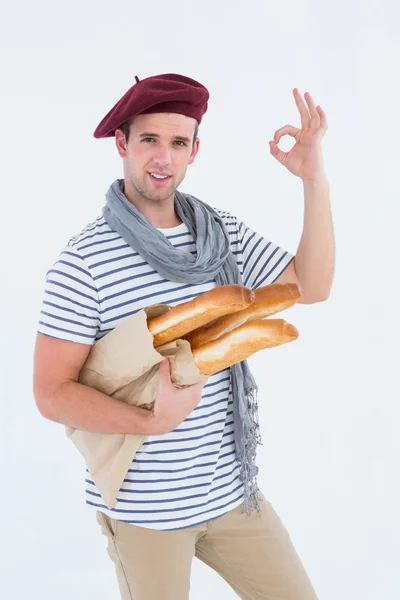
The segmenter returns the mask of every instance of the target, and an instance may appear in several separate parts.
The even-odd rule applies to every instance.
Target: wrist
[[[133,414],[132,423],[132,427],[130,433],[134,434],[143,435],[153,435],[159,433],[157,432],[158,426],[156,417],[152,409],[147,408],[139,406],[131,406]]]
[[[313,189],[311,188],[327,187],[329,186],[329,182],[327,177],[325,173],[322,173],[319,175],[314,179],[302,179],[302,182],[305,189],[308,188]]]

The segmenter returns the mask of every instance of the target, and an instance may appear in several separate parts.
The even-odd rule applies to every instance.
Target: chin
[[[164,189],[148,189],[148,196],[155,199],[160,200],[165,200],[175,194],[176,189],[175,185],[171,185]]]
[[[155,191],[149,190],[149,192],[145,194],[144,193],[145,197],[152,201],[157,202],[162,202],[168,200],[175,192],[175,188],[171,188],[170,190],[165,190]]]

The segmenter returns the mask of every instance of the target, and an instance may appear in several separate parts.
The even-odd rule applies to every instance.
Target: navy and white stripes
[[[113,510],[107,509],[88,472],[86,479],[86,503],[106,513],[111,517],[153,529],[174,529],[194,525],[217,517],[239,505],[242,500],[242,486],[239,479],[234,446],[230,370],[226,369],[210,377],[204,388],[201,402],[179,427],[168,434],[149,437],[139,449],[119,491],[117,504]],[[158,303],[177,305],[215,287],[215,280],[200,285],[184,284],[165,280],[156,272],[109,227],[103,218],[99,217],[79,234],[71,239],[47,274],[45,290],[38,330],[42,334],[83,344],[93,344],[126,318],[145,307]],[[254,288],[273,283],[294,257],[244,225],[229,213],[218,210],[229,232],[232,249],[246,286]],[[173,245],[195,253],[195,244],[186,226],[182,224],[177,227],[162,231]]]

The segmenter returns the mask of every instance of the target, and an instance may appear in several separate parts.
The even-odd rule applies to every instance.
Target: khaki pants
[[[227,581],[239,597],[246,600],[318,600],[285,528],[269,502],[260,493],[262,513],[254,512],[250,517],[242,513],[242,505],[218,518],[199,525],[170,531],[153,530],[114,520],[98,510],[97,517],[103,533],[108,539],[108,553],[115,565],[122,600],[189,600],[191,562],[194,555],[217,572]]]

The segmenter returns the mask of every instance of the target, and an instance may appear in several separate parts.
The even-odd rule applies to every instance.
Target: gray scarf
[[[168,280],[183,283],[198,284],[214,279],[218,285],[233,284],[243,284],[239,269],[230,248],[229,236],[219,215],[213,208],[193,196],[175,191],[175,212],[188,228],[196,243],[196,256],[174,247],[165,236],[152,225],[127,199],[124,193],[124,180],[116,180],[110,187],[106,195],[106,205],[103,209],[103,215],[110,228],[115,231],[153,268],[163,277]],[[244,486],[244,509],[249,516],[255,507],[259,511],[256,457],[256,447],[261,441],[259,431],[257,400],[257,386],[245,360],[230,368],[232,386],[235,450],[240,470],[239,476]]]

